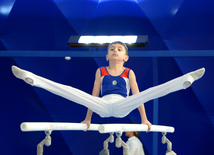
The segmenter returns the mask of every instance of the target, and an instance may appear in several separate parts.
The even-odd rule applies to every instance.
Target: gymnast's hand
[[[140,123],[143,124],[144,124],[148,126],[148,130],[145,132],[147,133],[151,130],[152,124],[148,121]]]
[[[87,129],[83,131],[87,131],[90,127],[90,121],[89,121],[83,120],[85,121],[80,122],[87,125]]]

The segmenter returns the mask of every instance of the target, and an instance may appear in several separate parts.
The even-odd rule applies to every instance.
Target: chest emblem
[[[115,80],[113,80],[112,83],[113,85],[117,85],[117,81]]]

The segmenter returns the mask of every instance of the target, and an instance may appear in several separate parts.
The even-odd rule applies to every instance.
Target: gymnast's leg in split
[[[45,89],[46,90],[54,94],[62,97],[79,104],[84,106],[90,109],[96,113],[100,115],[100,114],[104,114],[108,112],[106,109],[108,109],[108,104],[106,104],[106,101],[99,97],[96,97],[89,94],[73,87],[57,83],[42,77],[36,75],[28,71],[24,70],[21,69],[15,66],[12,66],[12,71],[14,75],[18,78],[23,80],[30,85]]]
[[[145,103],[149,101],[157,98],[162,97],[170,93],[190,87],[193,82],[199,79],[204,75],[205,70],[206,69],[202,68],[201,69],[191,72],[179,77],[162,84],[157,86],[152,87],[143,91],[139,93],[128,97],[124,100],[118,101],[113,104],[112,105],[112,109],[114,109],[116,110],[112,112],[119,117],[124,117],[130,113],[133,110],[137,108],[143,103]]]
[[[139,93],[126,98],[119,98],[115,101],[109,104],[109,99],[104,99],[97,97],[95,97],[82,91],[69,86],[63,85],[44,78],[36,75],[32,73],[18,68],[19,67],[12,66],[12,70],[14,75],[18,78],[23,79],[27,83],[33,86],[39,87],[51,92],[55,94],[82,105],[85,106],[101,116],[107,117],[111,116],[118,117],[124,117],[130,113],[133,110],[140,106],[141,104],[153,99],[158,98],[179,90],[188,88],[194,81],[202,77],[204,73],[204,68],[186,74],[182,76],[165,83],[148,89]]]

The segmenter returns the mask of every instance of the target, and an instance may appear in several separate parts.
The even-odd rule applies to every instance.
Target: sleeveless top
[[[101,96],[103,96],[111,94],[117,94],[125,97],[129,96],[130,88],[129,77],[129,73],[130,69],[128,68],[124,69],[123,73],[121,75],[117,76],[113,76],[109,74],[106,68],[107,67],[100,67],[101,77]]]

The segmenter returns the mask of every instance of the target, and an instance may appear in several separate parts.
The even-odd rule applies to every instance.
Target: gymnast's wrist
[[[141,124],[145,124],[150,123],[148,120],[146,121],[142,121]]]

